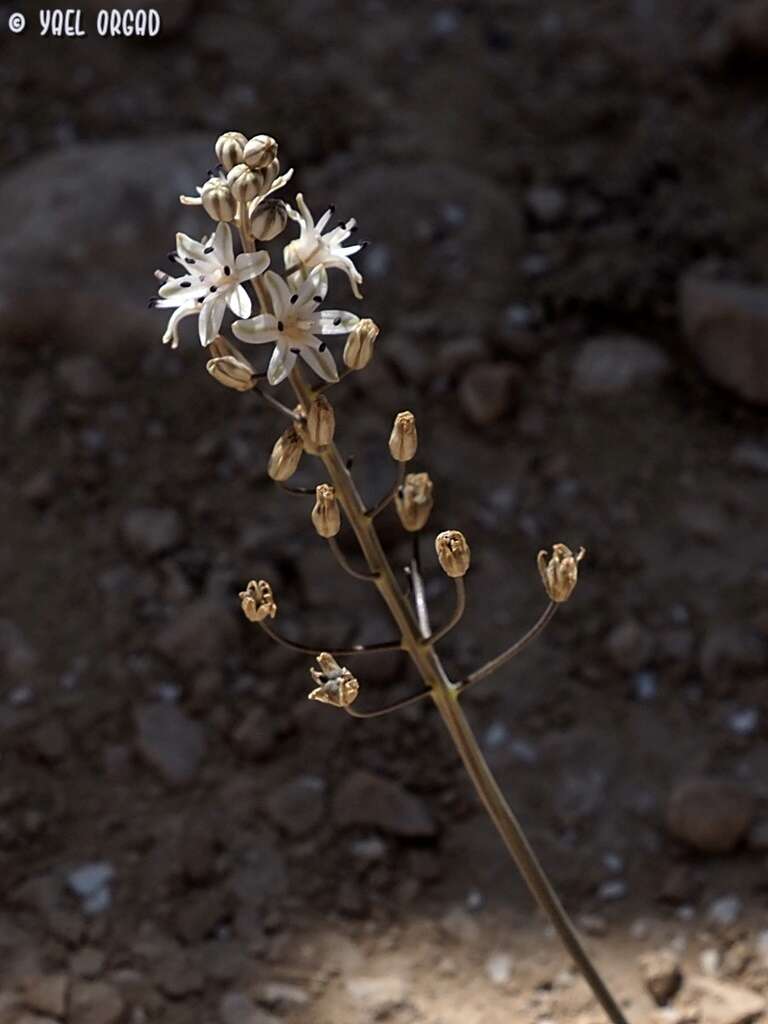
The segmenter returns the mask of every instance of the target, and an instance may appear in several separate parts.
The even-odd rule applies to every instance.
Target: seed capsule
[[[242,609],[246,617],[252,622],[259,622],[268,617],[275,618],[277,608],[270,585],[266,580],[255,581],[251,580],[244,591],[239,594]]]
[[[211,218],[217,221],[230,222],[235,218],[237,211],[237,203],[228,184],[219,178],[212,178],[203,186],[201,196],[202,206]]]
[[[582,546],[576,555],[564,544],[558,543],[553,545],[552,555],[548,556],[545,550],[540,551],[537,560],[539,571],[546,591],[551,600],[558,603],[567,601],[575,588],[578,578],[578,564],[586,554],[585,550]]]
[[[238,391],[247,391],[252,389],[254,385],[255,369],[236,347],[231,344],[226,338],[220,335],[216,337],[207,350],[212,356],[206,364],[206,368],[213,378],[223,385]]]
[[[433,507],[433,484],[427,472],[416,474],[407,474],[402,487],[396,496],[395,501],[397,512],[401,522],[405,529],[411,532],[415,532],[423,528],[426,524]]]
[[[311,668],[310,673],[316,685],[315,689],[308,695],[310,700],[316,700],[339,707],[345,707],[353,703],[359,692],[359,685],[358,681],[347,668],[340,666],[330,654],[323,652],[316,659],[319,665],[319,669]]]
[[[288,219],[286,204],[281,200],[268,199],[253,206],[249,219],[252,236],[261,241],[269,241],[275,238],[285,229]]]
[[[314,449],[318,449],[326,446],[332,442],[335,430],[335,414],[332,406],[324,395],[320,395],[310,404],[306,417],[306,423],[304,428],[308,445]]]
[[[322,537],[327,538],[335,537],[339,532],[341,525],[340,507],[335,495],[335,489],[329,484],[319,484],[316,489],[316,502],[311,514],[312,521],[318,534]]]
[[[373,355],[375,341],[379,333],[379,328],[374,321],[368,318],[364,318],[358,322],[349,334],[343,352],[343,360],[346,366],[354,370],[360,370],[367,366]]]
[[[249,201],[260,195],[263,189],[264,177],[263,172],[257,169],[253,169],[243,162],[234,166],[227,174],[227,182],[235,199],[239,202]]]
[[[278,146],[274,138],[267,135],[257,135],[246,141],[244,145],[242,160],[251,168],[258,169],[268,166],[277,157]]]
[[[299,464],[303,450],[303,442],[294,426],[289,426],[275,443],[270,456],[267,469],[268,474],[274,481],[284,481],[289,479],[295,472]]]
[[[464,576],[469,568],[471,555],[469,546],[463,534],[458,531],[453,530],[440,533],[437,537],[435,543],[436,552],[441,566],[445,573],[452,578],[459,578]]]
[[[245,135],[239,132],[231,131],[223,134],[218,138],[215,147],[217,157],[225,172],[229,171],[236,165],[243,162],[243,154],[247,139]]]
[[[396,415],[389,441],[389,449],[393,459],[399,462],[406,462],[413,459],[417,451],[418,439],[415,418],[411,412],[405,411]]]

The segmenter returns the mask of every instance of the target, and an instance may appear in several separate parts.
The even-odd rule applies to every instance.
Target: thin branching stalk
[[[455,586],[455,607],[450,619],[438,630],[430,635],[429,642],[433,644],[444,638],[460,621],[463,616],[466,605],[466,590],[463,578],[459,577],[454,580]]]
[[[367,572],[353,568],[342,551],[335,537],[327,537],[328,545],[340,567],[348,574],[354,578],[362,581],[373,582],[377,579],[378,574],[374,572]]]
[[[401,643],[397,641],[390,641],[373,644],[362,644],[339,648],[312,646],[293,641],[274,630],[266,621],[262,620],[258,623],[266,634],[275,642],[284,647],[297,652],[314,656],[326,652],[334,656],[348,656],[367,653],[393,652],[401,649]]]

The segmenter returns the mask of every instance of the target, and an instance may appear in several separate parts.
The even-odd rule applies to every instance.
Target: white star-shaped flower
[[[360,320],[354,313],[337,310],[318,310],[317,306],[323,301],[327,288],[326,276],[317,267],[297,290],[292,290],[282,278],[272,271],[266,272],[264,279],[273,313],[259,315],[247,320],[239,320],[234,323],[232,329],[237,338],[246,343],[253,344],[275,343],[275,348],[268,367],[268,381],[275,386],[288,376],[300,355],[317,375],[330,383],[339,379],[334,359],[325,342],[319,336],[348,333]]]
[[[326,211],[315,224],[313,217],[300,192],[296,197],[298,211],[288,206],[288,215],[300,225],[300,236],[284,248],[284,263],[289,277],[297,268],[307,272],[320,267],[324,272],[329,268],[339,268],[347,275],[355,298],[362,299],[359,287],[363,279],[350,257],[362,250],[366,243],[348,246],[342,245],[356,229],[356,221],[352,218],[323,234],[334,212],[333,208]]]
[[[219,223],[211,240],[197,241],[182,233],[176,234],[177,250],[171,257],[188,271],[186,275],[176,278],[169,278],[159,289],[159,298],[152,301],[154,308],[174,308],[162,340],[176,349],[179,343],[178,325],[185,316],[199,315],[199,336],[202,345],[208,346],[218,334],[227,306],[238,317],[249,317],[252,311],[251,301],[242,284],[262,274],[270,263],[266,252],[234,254],[231,231],[227,223]]]

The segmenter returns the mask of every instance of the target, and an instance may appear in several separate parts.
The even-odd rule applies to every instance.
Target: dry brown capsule
[[[307,412],[304,429],[310,446],[315,449],[324,447],[332,442],[335,430],[335,414],[332,406],[325,396],[320,395],[311,403]]]
[[[360,370],[367,366],[373,355],[375,341],[379,333],[379,328],[375,322],[367,317],[358,322],[348,335],[343,352],[343,360],[346,366],[353,370]]]
[[[289,479],[295,472],[299,464],[303,450],[303,442],[298,432],[294,426],[289,426],[275,443],[270,456],[267,469],[268,474],[274,481],[284,481]]]
[[[266,580],[257,581],[251,580],[244,591],[239,594],[242,609],[246,617],[252,622],[259,622],[268,617],[275,618],[277,608],[270,585]]]
[[[237,203],[228,184],[220,178],[212,178],[202,187],[201,198],[202,206],[211,218],[217,221],[230,222],[235,218],[237,211]]]
[[[396,415],[389,441],[389,449],[393,459],[399,462],[407,462],[414,458],[417,450],[418,438],[415,417],[410,411],[404,411]]]
[[[316,700],[339,707],[345,707],[353,703],[359,692],[359,683],[349,670],[340,666],[330,654],[323,652],[316,657],[320,669],[310,668],[310,674],[317,687],[308,695],[310,700]]]
[[[316,502],[311,514],[311,518],[317,532],[321,537],[330,538],[337,536],[341,526],[341,517],[339,504],[336,498],[335,489],[330,484],[319,484],[316,489]]]
[[[403,485],[398,492],[395,499],[397,512],[401,522],[405,529],[411,532],[418,531],[426,525],[433,506],[433,483],[427,473],[406,474]]]
[[[219,137],[215,145],[216,156],[224,171],[228,172],[236,165],[243,162],[243,154],[247,139],[245,135],[239,132],[231,131],[223,134]]]
[[[451,530],[440,533],[436,538],[435,547],[439,562],[445,573],[452,578],[459,578],[464,576],[469,569],[471,556],[470,548],[463,534],[459,531]]]
[[[258,169],[252,169],[243,162],[234,166],[227,174],[227,183],[234,197],[238,202],[249,201],[261,194],[264,182],[264,176],[262,171]]]
[[[578,577],[578,564],[585,555],[585,550],[582,546],[575,556],[566,545],[558,543],[553,545],[551,558],[544,549],[539,552],[537,561],[543,584],[548,595],[553,602],[562,603],[570,597],[576,585]]]
[[[274,138],[266,135],[257,135],[247,140],[244,144],[242,161],[250,167],[257,170],[266,167],[277,158],[278,145]]]
[[[249,219],[252,236],[261,241],[270,241],[279,235],[286,227],[288,216],[286,205],[281,199],[269,199],[262,202],[258,202],[252,206]]]
[[[244,392],[253,389],[256,371],[247,359],[222,335],[216,337],[207,350],[211,357],[206,364],[206,368],[213,378],[223,385],[238,391]]]

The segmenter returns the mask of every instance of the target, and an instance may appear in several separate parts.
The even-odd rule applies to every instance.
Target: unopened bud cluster
[[[273,186],[278,187],[277,179],[280,174],[277,142],[270,136],[260,134],[249,139],[241,132],[229,131],[220,136],[215,147],[222,173],[212,177],[201,187],[199,200],[182,196],[183,203],[199,202],[214,221],[229,223],[238,219],[241,204],[247,204],[248,222],[252,236],[261,241],[270,241],[284,230],[288,219],[287,207],[279,200],[265,200]]]

